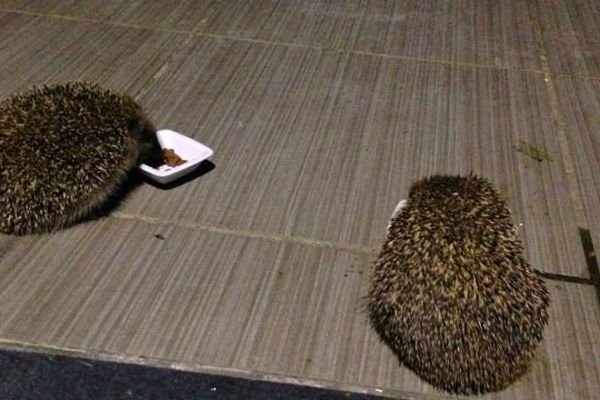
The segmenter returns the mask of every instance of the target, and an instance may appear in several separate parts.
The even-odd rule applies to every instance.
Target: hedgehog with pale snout
[[[117,94],[93,84],[82,82],[73,82],[64,84],[36,87],[28,91],[14,95],[0,103],[0,232],[11,234],[25,234],[49,232],[69,225],[90,215],[106,203],[126,179],[130,170],[141,161],[153,165],[160,165],[162,152],[153,126],[145,116],[140,106],[129,96]]]
[[[466,177],[437,175],[418,181],[411,187],[406,205],[393,216],[388,229],[388,234],[378,256],[367,297],[367,306],[371,325],[404,365],[435,387],[452,393],[465,394],[480,394],[502,390],[525,374],[533,360],[548,319],[549,294],[544,284],[524,258],[522,246],[510,218],[510,212],[499,194],[486,179],[471,175]]]

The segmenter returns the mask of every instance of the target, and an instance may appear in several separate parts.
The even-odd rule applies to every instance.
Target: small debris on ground
[[[160,240],[165,240],[165,237],[161,234],[155,234],[154,237]]]
[[[542,147],[536,145],[525,141],[521,141],[519,146],[517,150],[532,159],[539,162],[546,161],[553,161],[546,149]]]

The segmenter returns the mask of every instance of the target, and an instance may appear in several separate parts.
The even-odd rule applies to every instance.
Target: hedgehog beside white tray
[[[156,132],[159,143],[163,149],[172,149],[186,162],[178,166],[172,167],[167,165],[163,165],[157,168],[154,168],[146,164],[141,164],[139,168],[148,177],[162,184],[167,184],[192,172],[201,162],[206,160],[212,156],[214,151],[210,148],[197,141],[172,130],[164,129]]]

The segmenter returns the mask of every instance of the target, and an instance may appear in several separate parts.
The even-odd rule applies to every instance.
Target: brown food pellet
[[[176,152],[172,149],[163,149],[163,159],[165,164],[171,167],[175,167],[183,164],[187,162],[186,160],[181,159],[181,157],[175,153]]]

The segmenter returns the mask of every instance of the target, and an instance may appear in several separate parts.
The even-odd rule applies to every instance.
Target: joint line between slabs
[[[376,252],[376,248],[371,248],[327,241],[294,236],[287,236],[269,233],[252,231],[245,231],[236,229],[196,223],[192,223],[180,221],[171,221],[158,218],[131,214],[116,211],[111,214],[110,218],[125,220],[139,221],[153,225],[163,225],[177,227],[199,231],[209,232],[245,238],[266,240],[319,248],[326,248],[344,251],[361,256],[373,256]],[[534,269],[534,272],[544,279],[576,284],[595,285],[592,279],[570,275],[558,274]]]
[[[537,48],[539,54],[540,64],[543,71],[544,80],[556,132],[558,138],[561,155],[562,163],[565,173],[571,179],[567,179],[568,183],[569,193],[574,206],[575,216],[578,226],[586,226],[586,218],[584,205],[578,184],[577,174],[575,168],[575,162],[572,155],[566,132],[566,123],[560,108],[560,104],[558,92],[553,78],[546,48],[542,25],[539,20],[539,15],[530,9],[529,14],[534,30]]]
[[[534,69],[520,68],[500,67],[493,65],[450,61],[438,59],[431,59],[420,57],[383,53],[371,52],[367,51],[337,48],[298,43],[284,42],[253,38],[248,38],[204,32],[198,32],[198,36],[224,40],[233,40],[270,45],[286,47],[292,47],[334,52],[345,54],[394,59],[408,61],[466,68],[491,69],[503,71],[514,71],[541,74],[543,74],[543,71]]]
[[[260,239],[278,242],[309,246],[319,248],[326,248],[340,250],[359,255],[370,255],[374,253],[374,249],[366,247],[348,244],[327,241],[296,236],[288,236],[262,232],[237,230],[237,229],[204,224],[179,221],[172,221],[159,218],[131,214],[115,211],[109,217],[117,219],[138,221],[154,225],[164,225],[190,229],[198,231],[204,231],[239,237],[255,239]]]
[[[503,71],[513,71],[548,75],[558,77],[563,76],[596,80],[600,80],[600,76],[588,75],[577,73],[567,73],[563,72],[553,73],[544,69],[542,63],[542,69],[501,67],[494,65],[452,61],[386,53],[381,53],[359,50],[346,50],[338,48],[330,48],[315,45],[285,42],[218,34],[207,32],[202,32],[199,27],[195,27],[190,30],[182,30],[166,28],[150,27],[142,25],[110,21],[78,16],[70,16],[61,14],[43,13],[14,9],[9,9],[0,7],[0,12],[32,16],[68,20],[66,21],[84,22],[108,25],[118,27],[168,33],[191,35],[188,41],[196,37],[205,37],[217,39],[242,41],[261,44],[272,45],[320,50],[328,50],[343,53],[375,57],[387,58],[459,67],[466,67],[488,69],[493,69]]]
[[[543,74],[547,73],[543,70],[524,68],[502,67],[494,65],[452,61],[411,56],[372,52],[368,51],[325,47],[316,45],[285,42],[218,34],[207,32],[202,32],[199,27],[195,27],[190,30],[181,30],[165,28],[150,27],[142,25],[110,21],[78,16],[71,16],[59,14],[33,12],[24,10],[0,8],[0,12],[48,18],[61,19],[68,21],[83,22],[108,25],[118,27],[168,33],[188,35],[188,38],[182,44],[187,45],[194,37],[202,37],[225,40],[241,41],[246,42],[286,47],[310,49],[374,57],[402,60],[412,62],[418,62],[464,68],[468,68],[489,69],[501,71],[513,71],[526,73]],[[600,77],[588,76],[585,78],[594,79],[600,79]],[[557,75],[574,75],[562,73]],[[162,70],[160,75],[165,74]]]
[[[538,13],[530,9],[529,14],[534,29],[541,67],[544,72],[544,79],[556,131],[559,141],[562,163],[567,177],[569,193],[574,206],[575,219],[579,228],[579,232],[586,262],[588,267],[589,281],[595,288],[598,300],[600,303],[600,273],[592,240],[590,230],[583,228],[587,223],[585,208],[582,196],[581,189],[578,184],[578,179],[574,160],[566,131],[566,121],[561,111],[558,91],[556,87],[548,58],[548,52],[546,49],[543,28]]]

